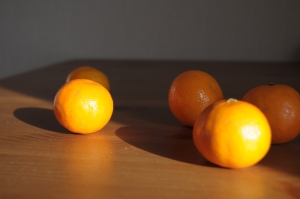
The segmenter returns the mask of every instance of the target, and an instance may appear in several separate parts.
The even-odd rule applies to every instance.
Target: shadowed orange
[[[107,90],[110,90],[110,85],[108,77],[101,71],[93,67],[89,66],[83,66],[79,67],[70,72],[67,77],[66,82],[68,82],[75,79],[89,79],[95,81],[100,84],[104,86]]]
[[[224,98],[222,91],[217,81],[209,74],[205,72],[196,70],[190,70],[180,74],[175,78],[170,87],[168,95],[168,101],[170,109],[174,116],[183,124],[187,126],[193,126],[195,122],[197,117],[206,107],[215,102]]]
[[[300,96],[298,92],[290,86],[286,85],[281,85],[262,85],[254,88],[247,92],[242,99],[243,100],[253,104],[259,108],[266,116],[270,124],[272,131],[272,143],[275,144],[285,143],[292,140],[297,137],[300,132]]]

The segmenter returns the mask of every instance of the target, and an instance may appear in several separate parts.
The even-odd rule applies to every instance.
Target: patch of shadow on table
[[[300,134],[298,137],[291,141],[286,143],[280,144],[272,144],[270,149],[267,154],[258,164],[265,167],[268,167],[277,171],[286,173],[290,174],[294,176],[300,176],[300,161],[296,161],[300,158],[299,144],[300,146]]]
[[[45,130],[50,131],[61,133],[69,133],[66,129],[59,124],[55,117],[53,110],[49,109],[33,107],[23,107],[25,108],[20,108],[16,109],[13,113],[16,118],[28,124]]]
[[[219,167],[209,162],[199,153],[194,144],[192,138],[192,128],[183,126],[179,127],[160,129],[153,127],[140,125],[138,126],[129,126],[121,127],[116,130],[115,134],[121,139],[127,143],[133,146],[141,149],[148,152],[167,158],[191,164],[212,167]]]
[[[133,146],[148,152],[154,154],[167,158],[179,161],[197,165],[220,168],[220,167],[209,162],[199,153],[194,145],[192,137],[192,128],[178,125],[176,126],[170,126],[143,124],[130,125],[122,127],[116,130],[115,133],[120,139]],[[270,151],[267,154],[261,161],[257,163],[257,166],[267,167],[274,170],[276,172],[283,172],[295,176],[300,176],[300,161],[294,161],[299,159],[299,151],[300,135],[294,140],[285,144],[271,145]]]
[[[162,107],[140,106],[120,106],[116,105],[114,108],[114,112],[112,116],[112,120],[125,124],[134,126],[137,125],[146,124],[151,125],[178,126],[179,122],[172,114],[169,108],[167,107]]]

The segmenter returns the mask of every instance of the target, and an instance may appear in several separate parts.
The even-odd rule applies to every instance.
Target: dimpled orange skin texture
[[[217,81],[209,74],[205,72],[196,70],[190,70],[180,74],[175,78],[170,87],[168,95],[168,101],[170,109],[174,116],[183,124],[187,126],[193,126],[196,119],[199,114],[209,105],[215,102],[224,98],[222,91]]]
[[[251,104],[246,102],[232,99],[227,100],[221,100],[211,105],[200,114],[195,123],[193,131],[193,140],[198,151],[209,161],[215,164],[223,167],[235,169],[248,167],[253,165],[260,161],[267,153],[271,144],[271,130],[267,119],[264,115],[258,108]]]
[[[296,90],[291,87],[287,85],[281,85],[264,85],[258,86],[252,89],[246,93],[242,100],[246,101],[255,105],[262,110],[268,119],[272,130],[272,144],[278,144],[285,143],[292,140],[297,137],[300,131],[300,98],[299,94]]]
[[[79,67],[70,72],[67,77],[66,82],[68,82],[75,79],[89,79],[97,82],[104,86],[107,90],[110,90],[110,85],[108,77],[102,72],[99,70],[93,67],[89,66],[83,66]]]
[[[60,124],[70,131],[74,133],[85,134],[93,133],[103,128],[109,121],[112,115],[113,111],[113,101],[111,96],[107,89],[101,85],[91,80],[83,79],[77,79],[69,82],[63,85],[58,91],[55,97],[54,102],[54,112],[56,117]]]

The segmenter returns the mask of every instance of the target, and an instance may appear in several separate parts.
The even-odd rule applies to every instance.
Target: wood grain
[[[170,113],[167,102],[167,93],[172,80],[181,72],[191,69],[203,70],[213,75],[220,84],[226,97],[240,98],[252,87],[269,82],[287,84],[300,91],[300,75],[298,65],[267,63],[225,63],[209,62],[97,60],[71,60],[0,80],[0,198],[109,198],[300,198],[300,136],[288,143],[280,145],[273,145],[265,158],[256,165],[245,169],[235,170],[221,168],[208,162],[198,153],[193,144],[191,133],[193,129],[181,125]],[[57,123],[53,113],[52,104],[55,93],[64,82],[67,74],[70,70],[81,65],[93,65],[107,74],[110,78],[115,107],[112,119],[106,127],[99,132],[89,135],[79,135],[70,133]]]

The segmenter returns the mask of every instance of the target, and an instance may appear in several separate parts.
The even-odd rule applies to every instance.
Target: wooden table
[[[33,199],[60,198],[201,198],[256,198],[300,198],[300,136],[288,143],[280,145],[273,145],[265,158],[254,166],[245,169],[235,170],[222,168],[209,163],[199,154],[194,146],[191,135],[192,129],[181,125],[170,112],[167,102],[167,93],[172,80],[181,72],[191,69],[203,70],[214,76],[222,87],[225,96],[239,99],[251,88],[262,84],[273,83],[288,84],[300,92],[300,79],[299,64],[245,63],[231,63],[168,61],[77,60],[71,60],[0,80],[0,199],[23,198]],[[113,116],[108,125],[99,132],[89,135],[79,135],[70,133],[59,124],[54,117],[52,104],[55,93],[64,82],[67,74],[74,68],[81,65],[93,65],[107,74],[111,82],[111,91],[115,104]]]

